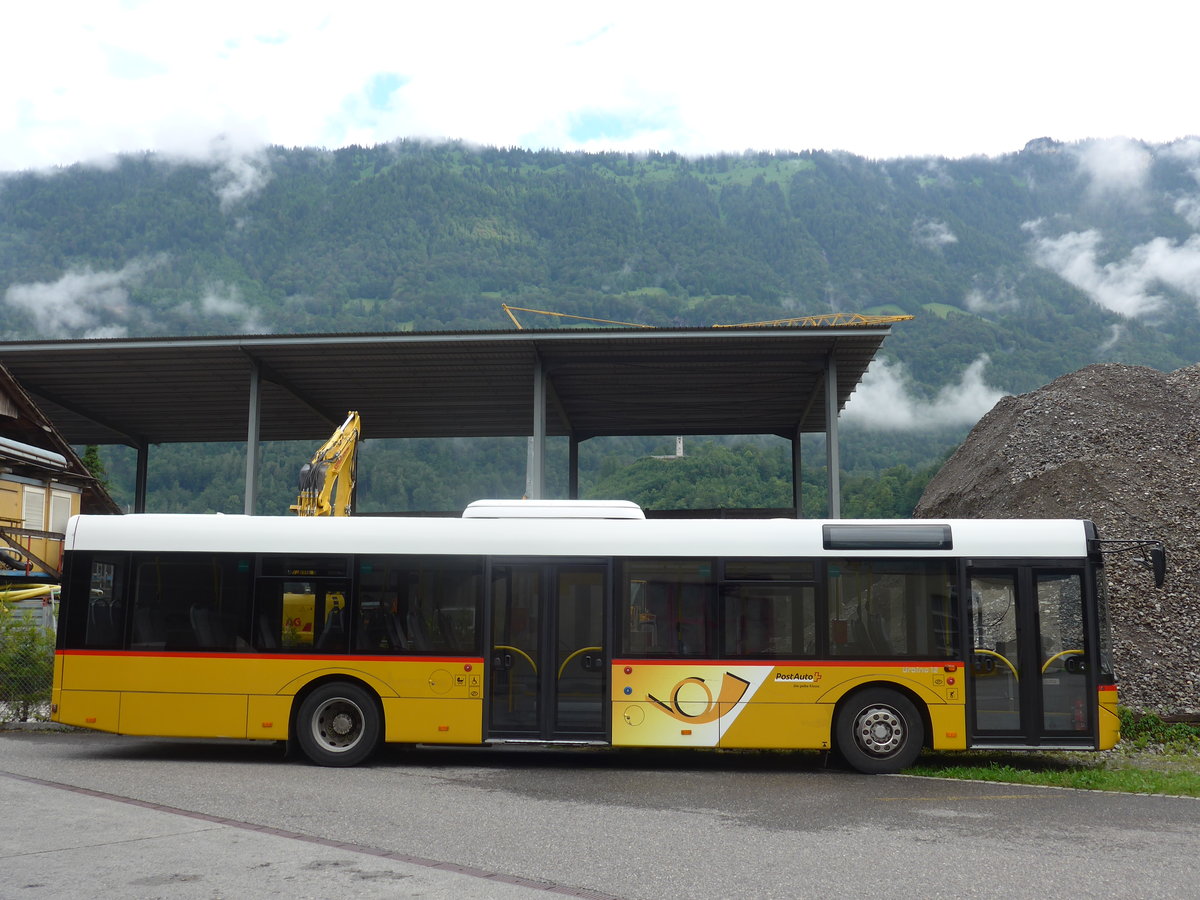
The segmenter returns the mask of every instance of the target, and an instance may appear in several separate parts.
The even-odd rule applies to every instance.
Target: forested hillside
[[[837,311],[912,314],[884,344],[884,357],[847,413],[843,457],[848,479],[847,508],[870,494],[864,514],[906,514],[911,489],[878,490],[886,471],[897,484],[935,464],[1000,393],[1027,391],[1094,361],[1118,361],[1171,369],[1194,362],[1200,341],[1200,140],[1155,147],[1122,140],[1065,145],[1039,139],[1019,153],[997,158],[873,160],[821,152],[706,157],[543,152],[407,142],[336,150],[270,148],[252,156],[205,164],[138,155],[107,166],[0,175],[0,291],[4,339],[272,332],[278,333],[509,328],[501,303],[655,325],[714,325]],[[496,442],[465,448],[426,442],[367,445],[361,506],[378,509],[451,508],[477,496],[522,491],[523,447]],[[677,505],[778,505],[776,479],[789,477],[785,452],[767,440],[689,445],[689,453],[756,455],[764,479],[751,504],[722,497],[719,474],[705,474],[690,498],[666,487],[680,471],[637,459],[670,450],[666,442],[623,441],[583,448],[583,483],[588,490]],[[240,509],[240,472],[219,462],[237,448],[165,449],[151,456],[151,507]],[[278,474],[264,477],[264,511],[286,508],[297,467],[313,448],[278,448]],[[128,454],[105,452],[117,496],[126,494]],[[561,327],[561,321],[525,316],[525,327]],[[823,484],[818,466],[805,476]]]

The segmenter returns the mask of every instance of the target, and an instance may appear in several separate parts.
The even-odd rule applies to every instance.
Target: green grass
[[[917,765],[906,770],[906,774],[943,778],[1064,787],[1094,790],[1200,797],[1200,726],[1163,722],[1158,716],[1122,710],[1122,740],[1116,749],[1102,753],[1064,752],[1035,753],[978,751],[955,753],[939,752],[923,755]]]
[[[922,309],[935,315],[942,319],[946,319],[950,314],[967,314],[967,312],[961,308],[940,303],[928,303],[922,305]]]
[[[904,315],[908,314],[906,310],[896,304],[884,304],[863,309],[857,311],[865,315]]]

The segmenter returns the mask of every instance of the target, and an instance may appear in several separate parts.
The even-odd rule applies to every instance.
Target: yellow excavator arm
[[[300,469],[298,501],[289,508],[299,516],[350,516],[355,474],[357,449],[361,436],[361,421],[357,411],[351,411],[345,421],[313,456],[312,460]]]

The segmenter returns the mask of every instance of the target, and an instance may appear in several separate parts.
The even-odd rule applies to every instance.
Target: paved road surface
[[[0,898],[80,897],[317,897],[526,898],[558,895],[658,900],[666,898],[941,897],[1195,897],[1195,854],[1200,845],[1200,800],[1148,797],[897,777],[871,777],[823,768],[819,755],[475,749],[388,749],[371,766],[341,771],[284,761],[276,747],[267,744],[140,739],[81,732],[0,731]]]

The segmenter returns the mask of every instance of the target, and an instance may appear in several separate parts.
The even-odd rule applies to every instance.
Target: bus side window
[[[88,648],[107,649],[120,648],[123,644],[125,616],[123,567],[113,562],[101,560],[93,560],[87,586],[87,618],[84,627],[83,646]]]
[[[721,616],[723,657],[772,657],[813,655],[815,651],[815,588],[810,585],[782,584],[724,583],[721,590],[722,611]]]
[[[712,562],[706,559],[678,560],[631,560],[623,564],[624,602],[623,653],[700,657],[713,655],[710,646],[715,630],[713,619],[716,603],[716,584]]]
[[[953,576],[950,564],[944,560],[841,559],[831,561],[828,568],[828,604],[830,653],[837,656],[890,658],[920,656],[954,656],[958,644],[957,621],[952,608]]]
[[[483,593],[483,561],[480,557],[451,558],[394,557],[369,556],[359,558],[358,613],[354,642],[357,652],[390,654],[409,653],[477,653],[481,636],[478,627]]]
[[[248,649],[249,562],[235,557],[216,554],[155,554],[135,559],[132,599],[132,634],[130,648],[140,650],[196,650],[227,651]]]

